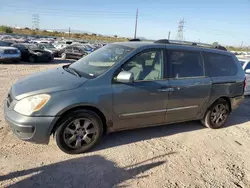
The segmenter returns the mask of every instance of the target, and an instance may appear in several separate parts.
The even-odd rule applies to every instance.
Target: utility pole
[[[69,28],[68,35],[70,39],[71,30],[69,26]]]
[[[176,38],[176,40],[183,41],[184,40],[183,31],[184,26],[185,22],[183,18],[182,20],[179,21],[178,30]]]
[[[38,14],[33,14],[32,17],[32,27],[34,30],[39,29],[40,19]]]
[[[243,46],[243,40],[241,43],[241,49]]]
[[[135,27],[134,37],[136,40],[137,34],[137,29],[138,15],[138,7],[136,13]]]
[[[169,30],[168,36],[168,40],[170,40],[170,38],[171,32]]]

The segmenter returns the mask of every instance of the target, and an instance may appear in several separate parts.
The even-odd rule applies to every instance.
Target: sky
[[[250,0],[193,0],[101,0],[0,0],[0,25],[5,25],[23,27],[32,27],[32,14],[38,14],[40,20],[39,29],[66,29],[86,31],[106,35],[116,35],[124,37],[134,37],[134,30],[136,10],[138,7],[138,25],[137,36],[149,39],[160,39],[168,37],[168,32],[171,31],[171,39],[176,39],[179,21],[183,19],[185,20],[183,36],[185,40],[192,41],[199,41],[205,43],[209,43],[218,42],[224,45],[229,45],[240,46],[243,40],[243,46],[250,46]]]

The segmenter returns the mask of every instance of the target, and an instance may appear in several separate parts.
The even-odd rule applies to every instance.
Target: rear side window
[[[209,76],[214,77],[229,76],[233,76],[237,74],[237,67],[232,57],[224,55],[211,53],[204,52],[203,55],[204,60],[205,64],[206,74]]]
[[[179,79],[177,78],[194,77],[199,77],[204,76],[204,69],[203,64],[200,53],[199,52],[179,51],[169,51],[168,54],[168,60],[170,67],[170,77]]]
[[[72,47],[66,47],[66,49],[68,52],[72,52]]]
[[[74,52],[80,52],[81,50],[79,48],[75,47],[73,49]]]

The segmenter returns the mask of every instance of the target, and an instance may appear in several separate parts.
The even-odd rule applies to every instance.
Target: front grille
[[[4,50],[4,54],[17,54],[17,50],[13,49],[6,49],[8,50]]]

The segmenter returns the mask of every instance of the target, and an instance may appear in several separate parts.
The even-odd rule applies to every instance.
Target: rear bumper
[[[231,101],[231,110],[234,110],[239,107],[240,104],[244,101],[245,97],[243,96],[238,96],[240,97],[235,97],[230,99]]]
[[[0,62],[9,62],[20,61],[21,58],[19,57],[0,57]]]
[[[31,117],[22,115],[18,113],[13,110],[9,110],[7,106],[7,102],[5,100],[4,109],[4,113],[6,122],[7,122],[15,136],[16,136],[20,139],[23,140],[40,144],[48,144],[51,132],[52,129],[55,123],[59,118],[60,117]]]

